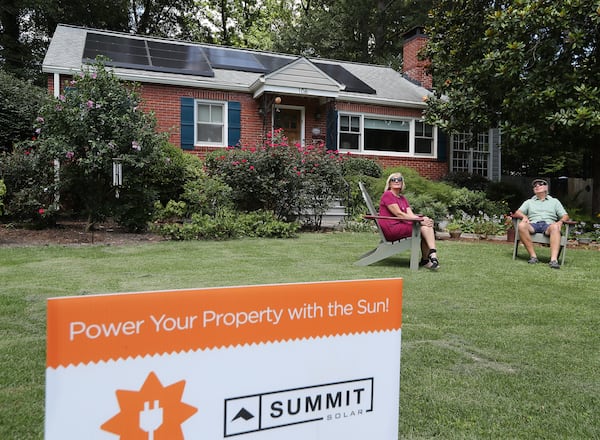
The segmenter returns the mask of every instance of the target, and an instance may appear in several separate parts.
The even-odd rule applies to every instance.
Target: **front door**
[[[295,144],[303,145],[302,109],[277,107],[274,112],[274,117],[273,128],[276,129],[282,128],[283,133],[288,139],[288,144],[291,145],[297,145]]]

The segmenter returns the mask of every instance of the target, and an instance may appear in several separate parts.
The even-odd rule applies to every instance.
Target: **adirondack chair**
[[[561,266],[564,265],[565,258],[568,239],[571,227],[577,223],[573,221],[569,220],[563,223],[563,229],[561,237],[558,257],[561,258]],[[517,257],[520,240],[518,226],[521,219],[513,216],[512,218],[515,235],[513,253],[513,261]],[[542,233],[537,233],[532,235],[532,239],[533,243],[548,245],[550,244],[550,237]]]
[[[401,252],[410,250],[410,269],[415,271],[419,269],[421,236],[420,225],[419,221],[414,221],[411,237],[406,238],[395,241],[388,241],[385,237],[379,223],[379,220],[392,219],[398,220],[396,217],[389,217],[379,216],[368,193],[364,184],[359,181],[359,186],[364,200],[370,213],[363,218],[374,220],[380,236],[380,241],[377,247],[361,256],[355,264],[361,266],[369,265],[387,258]]]

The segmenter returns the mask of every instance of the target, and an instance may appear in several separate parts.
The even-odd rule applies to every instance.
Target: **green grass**
[[[0,248],[0,439],[38,439],[43,438],[45,349],[45,301],[47,297],[98,293],[325,280],[404,277],[400,414],[400,439],[600,439],[600,283],[598,279],[600,251],[569,249],[564,268],[552,271],[546,264],[528,265],[522,248],[518,261],[512,261],[510,244],[442,241],[438,246],[442,267],[439,272],[409,271],[407,252],[366,268],[352,265],[359,255],[375,245],[377,236],[367,233],[333,233],[329,234],[304,234],[293,240],[254,239],[220,242],[169,242],[124,246],[109,246]],[[540,246],[538,255],[543,262],[548,261],[549,250]]]

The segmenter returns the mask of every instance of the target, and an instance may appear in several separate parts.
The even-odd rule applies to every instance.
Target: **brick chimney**
[[[424,47],[428,40],[423,27],[416,27],[402,35],[404,36],[403,54],[403,72],[405,76],[412,81],[432,91],[432,79],[431,75],[427,74],[426,70],[430,63],[430,60],[419,60],[418,53]]]

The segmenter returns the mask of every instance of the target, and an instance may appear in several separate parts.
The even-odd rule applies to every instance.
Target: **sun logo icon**
[[[154,372],[150,372],[139,391],[123,390],[117,390],[116,394],[120,409],[119,413],[100,426],[102,430],[118,435],[121,440],[184,440],[181,424],[197,412],[197,408],[182,402],[181,398],[185,387],[185,381],[180,381],[167,386],[163,386]]]

